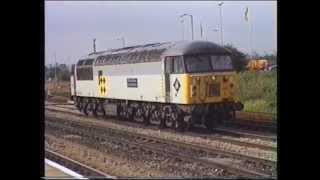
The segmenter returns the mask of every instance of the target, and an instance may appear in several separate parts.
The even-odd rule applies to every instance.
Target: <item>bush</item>
[[[251,72],[247,71],[239,73],[235,76],[236,88],[236,99],[240,101],[244,104],[244,110],[247,111],[260,112],[273,113],[277,113],[277,71],[261,72]]]

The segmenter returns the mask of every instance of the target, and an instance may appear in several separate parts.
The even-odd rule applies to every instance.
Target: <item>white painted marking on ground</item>
[[[45,159],[45,163],[46,163],[51,166],[69,175],[79,179],[87,179],[89,178],[85,178],[81,175],[71,170],[56,163],[48,159]]]

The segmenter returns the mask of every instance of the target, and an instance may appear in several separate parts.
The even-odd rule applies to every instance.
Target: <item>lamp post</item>
[[[223,45],[223,28],[222,30],[223,25],[222,22],[223,24],[222,19],[222,6],[224,3],[225,2],[221,2],[219,3],[218,4],[218,5],[220,8],[219,7],[220,11],[220,28],[221,42],[222,47]]]
[[[93,42],[93,52],[96,53],[96,42],[95,44],[96,40],[94,37]]]
[[[184,40],[184,21],[185,20],[181,19],[180,22],[182,26],[182,40]]]
[[[183,18],[185,16],[189,16],[191,19],[191,24],[192,36],[192,40],[194,40],[194,36],[193,25],[193,16],[189,14],[184,14],[179,17]]]
[[[217,28],[212,29],[213,32],[218,32],[220,30]]]

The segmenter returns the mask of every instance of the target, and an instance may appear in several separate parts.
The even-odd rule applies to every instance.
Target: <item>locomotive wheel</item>
[[[126,106],[120,106],[120,119],[123,120],[132,121],[133,119],[133,108]]]
[[[170,117],[166,117],[165,120],[165,127],[170,128],[174,128],[174,124],[175,124],[173,119]]]
[[[145,118],[143,110],[141,106],[140,106],[136,108],[133,108],[133,120],[138,122],[145,123]]]
[[[212,121],[206,121],[205,125],[206,127],[209,131],[213,131],[215,127],[215,123],[211,120]]]
[[[91,111],[93,116],[95,117],[99,116],[97,114],[97,110],[96,112],[98,105],[98,101],[94,101],[92,102],[91,103]]]
[[[132,107],[128,107],[130,108],[127,108],[126,118],[125,119],[129,121],[133,121],[134,119],[134,108]]]
[[[83,112],[84,106],[85,105],[82,99],[79,99],[78,102],[78,106],[77,106],[79,111],[82,112]]]
[[[119,105],[118,110],[118,116],[120,120],[125,120],[125,110],[123,106],[121,105]]]
[[[99,116],[103,116],[103,118],[106,114],[105,111],[103,107],[103,102],[98,102],[95,107],[95,111],[94,109],[96,115]]]
[[[149,123],[151,124],[158,125],[160,128],[161,124],[161,114],[158,108],[154,108],[156,109],[152,109],[149,116]]]
[[[87,117],[89,115],[88,112],[89,103],[87,102],[83,102],[83,106],[82,110],[83,108],[83,112]]]
[[[206,128],[210,131],[211,131],[215,130],[213,129],[216,128],[217,125],[219,120],[220,120],[221,116],[221,114],[217,112],[215,112],[210,115],[206,115],[205,120],[205,124]]]
[[[180,132],[184,131],[185,127],[185,122],[184,124],[183,116],[180,114],[179,114],[177,119],[174,124],[175,126],[174,125],[175,130]]]
[[[176,117],[176,114],[173,114],[176,112],[172,112],[170,113],[168,108],[167,107],[164,111],[164,123],[165,127],[170,128],[174,128],[175,118],[173,117]]]
[[[81,111],[80,108],[80,101],[77,97],[75,101],[76,108],[80,111]]]
[[[86,104],[84,108],[84,112],[86,116],[93,115],[94,115],[94,111],[95,107],[93,106],[95,106],[94,102],[93,102],[89,100]]]

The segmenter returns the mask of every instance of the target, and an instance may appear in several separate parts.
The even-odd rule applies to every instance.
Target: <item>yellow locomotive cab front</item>
[[[234,93],[233,92],[234,84],[233,79],[234,73],[230,72],[228,73],[224,73],[216,74],[218,73],[200,74],[197,75],[185,74],[182,75],[183,83],[183,104],[195,104],[210,103],[229,102],[234,100],[233,97]]]

